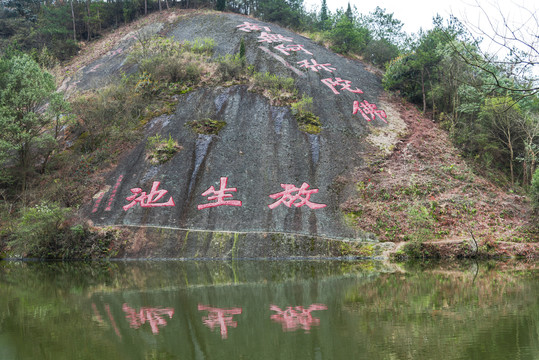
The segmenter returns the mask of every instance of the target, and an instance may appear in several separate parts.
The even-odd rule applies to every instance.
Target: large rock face
[[[339,206],[346,198],[350,186],[346,184],[346,177],[357,167],[363,165],[364,153],[376,149],[365,140],[374,127],[382,132],[393,119],[384,113],[365,114],[371,121],[362,116],[363,107],[353,115],[354,104],[377,106],[376,111],[385,109],[380,97],[382,91],[379,79],[360,63],[335,54],[305,38],[275,25],[232,14],[207,14],[195,16],[179,21],[168,33],[179,41],[207,37],[214,38],[216,45],[215,56],[239,52],[241,38],[245,40],[247,61],[258,71],[293,77],[300,92],[313,97],[315,114],[320,118],[322,129],[318,136],[301,132],[289,108],[271,105],[268,99],[250,91],[243,84],[221,88],[202,88],[181,96],[174,114],[156,118],[147,125],[146,138],[159,133],[167,139],[170,134],[183,148],[172,159],[161,165],[152,165],[145,157],[146,139],[141,139],[137,148],[125,157],[110,176],[106,186],[83,211],[97,225],[118,225],[176,229],[184,234],[188,231],[272,234],[280,233],[319,237],[365,239],[367,235],[347,226]],[[227,123],[218,135],[197,135],[185,123],[203,118],[223,121]],[[86,77],[96,75],[87,71],[77,81],[82,84],[90,84]],[[169,255],[181,255],[179,247],[169,245]],[[129,49],[116,53],[115,67]],[[87,70],[101,63],[106,67],[102,60],[89,65]],[[305,67],[316,63],[324,66]],[[159,200],[160,191],[167,191]],[[161,27],[153,23],[154,30]],[[225,205],[213,206],[220,202]]]

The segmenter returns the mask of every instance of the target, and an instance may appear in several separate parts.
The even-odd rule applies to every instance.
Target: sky
[[[493,19],[500,19],[500,10],[511,21],[522,23],[524,19],[529,19],[531,12],[539,17],[539,1],[535,0],[413,0],[388,0],[380,1],[350,0],[326,0],[328,7],[332,12],[339,8],[346,9],[349,1],[362,14],[367,14],[374,11],[377,6],[386,9],[386,13],[393,13],[395,18],[401,21],[404,25],[403,30],[410,34],[418,32],[420,28],[427,30],[432,28],[432,19],[437,13],[445,19],[449,19],[451,13],[460,20],[468,22],[474,26],[478,25],[485,29],[490,27],[481,8]],[[305,9],[311,9],[314,5],[319,11],[322,0],[304,0]],[[532,32],[537,33],[537,22],[534,22],[535,27]]]
[[[482,38],[481,47],[484,53],[502,59],[507,58],[510,52],[506,49],[489,38],[501,39],[494,34],[501,34],[507,37],[513,37],[512,34],[507,33],[507,29],[515,30],[515,40],[510,43],[518,45],[520,49],[529,53],[528,58],[532,60],[535,64],[539,63],[539,7],[539,0],[390,0],[378,1],[350,0],[350,6],[355,6],[360,14],[366,15],[374,11],[377,6],[385,9],[387,13],[393,13],[393,17],[399,20],[404,24],[403,29],[407,34],[418,33],[419,29],[428,30],[433,28],[432,19],[438,14],[447,21],[454,14],[476,38]],[[349,0],[326,0],[329,10],[333,12],[339,8],[347,9]],[[304,0],[304,5],[307,10],[314,9],[319,11],[322,0]],[[539,66],[535,65],[531,69],[533,74],[539,78]],[[531,47],[523,45],[525,44],[532,45]]]

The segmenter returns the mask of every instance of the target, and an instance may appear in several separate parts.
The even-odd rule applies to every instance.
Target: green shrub
[[[164,163],[171,159],[176,153],[182,149],[182,147],[178,145],[177,141],[172,138],[170,134],[168,139],[164,139],[157,133],[154,137],[149,137],[146,145],[147,151],[147,155],[146,157],[149,162],[155,165]]]
[[[328,38],[331,42],[331,49],[337,52],[345,54],[352,52],[359,53],[364,50],[366,46],[371,40],[371,36],[367,28],[357,28],[354,23],[344,16],[343,16],[329,32]]]
[[[426,241],[433,237],[434,219],[432,215],[431,211],[424,206],[420,205],[415,205],[409,209],[408,214],[408,220],[409,226],[412,231],[411,236],[412,240],[421,242]]]
[[[25,256],[31,257],[48,258],[57,252],[58,244],[58,239],[60,235],[60,226],[66,219],[71,210],[68,208],[63,208],[54,203],[42,203],[33,207],[22,208],[20,217],[12,236],[13,240],[9,244],[16,253]]]
[[[215,41],[211,38],[196,38],[193,42],[185,41],[182,45],[182,51],[188,51],[199,54],[211,55],[215,46]]]
[[[140,70],[149,74],[154,81],[162,85],[166,83],[183,83],[189,85],[194,85],[199,81],[203,72],[202,67],[202,61],[196,56],[190,53],[183,53],[175,56],[165,57],[154,57],[143,60],[140,65]]]
[[[530,195],[533,207],[536,212],[539,212],[539,168],[537,168],[532,178],[530,190]]]
[[[92,91],[80,96],[72,102],[73,111],[80,120],[78,124],[80,135],[74,146],[80,151],[85,152],[94,151],[102,145],[104,140],[108,142],[128,139],[132,134],[132,130],[136,128],[140,119],[151,100],[151,96],[146,96],[150,88],[149,84],[139,85],[139,92],[136,86],[129,83],[122,83],[109,86],[98,91]]]
[[[186,124],[188,126],[194,131],[199,134],[212,135],[217,135],[222,128],[226,125],[227,122],[214,120],[207,118],[204,119],[191,121]]]
[[[295,87],[294,79],[290,77],[283,77],[265,72],[267,73],[255,73],[252,79],[254,88],[262,92],[272,100],[289,101],[293,99],[297,96],[297,90]]]
[[[220,74],[222,81],[227,81],[231,80],[240,79],[244,72],[244,61],[240,55],[241,54],[230,55],[232,54],[228,54],[224,56],[217,57],[218,68],[217,70]]]
[[[301,99],[295,103],[291,104],[292,113],[298,123],[299,129],[304,132],[312,134],[319,134],[321,130],[321,124],[318,117],[314,115],[313,110],[313,98],[303,95]]]
[[[35,206],[22,209],[15,229],[12,233],[9,245],[12,254],[25,257],[48,259],[75,259],[98,258],[116,255],[122,245],[120,231],[109,229],[94,229],[85,224],[68,225],[68,217],[71,212],[71,208],[64,208],[55,203],[43,202]]]
[[[142,38],[134,45],[126,61],[129,63],[140,65],[149,59],[161,59],[179,56],[182,51],[182,44],[176,41],[172,38],[167,38],[159,36],[155,36],[148,39]]]

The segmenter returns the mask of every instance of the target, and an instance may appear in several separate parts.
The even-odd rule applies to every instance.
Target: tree
[[[539,146],[538,142],[539,138],[539,113],[531,111],[517,119],[517,125],[522,135],[522,139],[524,147],[524,153],[522,158],[523,166],[523,184],[525,185],[529,184],[536,170],[537,162],[539,159]]]
[[[522,116],[519,105],[509,97],[505,96],[503,97],[496,97],[487,99],[481,109],[479,116],[485,127],[490,132],[492,139],[504,145],[507,149],[509,153],[509,160],[511,179],[511,183],[514,184],[515,177],[514,172],[515,148],[518,141],[521,136],[518,126],[519,118]]]
[[[263,20],[271,22],[276,22],[285,26],[297,28],[301,25],[301,17],[303,10],[303,0],[267,0],[260,3],[258,10],[260,16]]]
[[[535,172],[532,179],[531,185],[530,192],[532,203],[533,208],[537,211],[539,211],[539,167]]]
[[[497,13],[493,14],[489,12],[476,0],[476,6],[484,19],[483,24],[488,24],[486,28],[475,24],[468,20],[464,22],[477,48],[482,49],[478,46],[486,39],[498,48],[497,53],[506,52],[508,55],[501,59],[495,54],[490,54],[483,50],[478,53],[465,51],[459,51],[459,55],[469,64],[486,72],[494,81],[496,87],[518,94],[522,97],[531,96],[539,93],[539,74],[531,70],[539,65],[539,37],[536,32],[539,27],[539,18],[536,10],[521,7],[517,10],[522,12],[522,19],[515,21],[509,18],[509,13],[502,10],[498,5],[496,9]],[[504,76],[499,75],[504,72],[506,77],[511,77],[519,80],[510,84],[504,80]],[[504,68],[503,72],[492,70],[497,68]]]
[[[328,13],[327,5],[326,0],[322,0],[321,8],[320,13],[320,21],[319,26],[321,30],[325,30],[327,27],[327,22],[329,18]]]
[[[15,157],[15,167],[23,192],[26,188],[28,175],[35,163],[36,156],[34,147],[46,139],[50,139],[50,135],[43,134],[44,127],[51,123],[51,117],[39,110],[55,92],[55,84],[53,76],[47,72],[41,70],[37,63],[29,56],[24,54],[20,54],[9,58],[0,58],[0,127],[2,131],[0,135],[0,154],[3,158],[4,167],[6,164],[4,160]]]
[[[351,7],[350,2],[348,2],[347,9],[345,13],[345,15],[351,23],[352,22],[354,21],[354,18]]]
[[[226,0],[217,0],[216,5],[216,10],[221,11],[225,11],[226,7]]]
[[[367,16],[362,16],[360,20],[361,24],[367,28],[368,28],[375,40],[380,40],[384,39],[390,43],[402,47],[406,39],[406,34],[402,29],[404,24],[399,20],[393,17],[393,13],[386,13],[386,10],[377,6],[374,12],[369,13]]]
[[[359,53],[365,48],[371,39],[369,31],[365,28],[356,26],[345,14],[342,14],[339,20],[329,33],[329,38],[332,43],[331,47],[334,51],[345,54],[351,52]]]

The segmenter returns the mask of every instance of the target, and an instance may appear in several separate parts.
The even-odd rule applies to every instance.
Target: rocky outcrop
[[[340,256],[347,252],[330,250],[319,243],[320,239],[331,239],[347,244],[342,240],[375,241],[374,237],[347,225],[339,206],[355,188],[347,180],[356,167],[364,165],[365,153],[378,150],[365,140],[373,128],[383,131],[393,119],[385,113],[380,98],[382,91],[380,80],[360,63],[335,54],[305,38],[280,27],[237,15],[220,13],[191,16],[169,26],[168,35],[179,41],[205,37],[213,38],[216,45],[215,56],[238,53],[242,37],[246,46],[246,59],[256,70],[294,78],[299,92],[314,98],[314,110],[322,125],[319,135],[302,132],[288,107],[272,105],[266,97],[250,91],[246,85],[215,88],[200,88],[180,96],[174,114],[157,117],[148,123],[144,136],[133,151],[125,156],[108,178],[102,189],[81,212],[95,224],[101,226],[125,226],[143,233],[150,247],[130,243],[126,255],[137,256],[137,246],[144,250],[144,256],[194,256],[198,252],[212,258],[209,252],[199,249],[181,250],[191,242],[189,232],[205,233],[214,241],[223,233],[229,234],[223,249],[216,257],[230,256],[236,251],[246,257],[300,255]],[[145,150],[147,138],[156,134],[175,139],[182,149],[165,163],[156,165],[147,160]],[[88,77],[99,77],[102,71],[109,75],[122,72],[122,59],[129,47],[124,45],[113,62],[114,69],[107,68],[106,59],[100,59],[78,75],[78,83],[87,88],[93,86]],[[206,118],[226,123],[217,135],[196,134],[187,123]],[[299,239],[306,251],[278,250],[268,245],[275,236]],[[157,228],[167,229],[167,242],[151,241],[159,238]],[[235,240],[242,239],[242,249],[234,248]],[[154,24],[152,30],[162,29]]]

